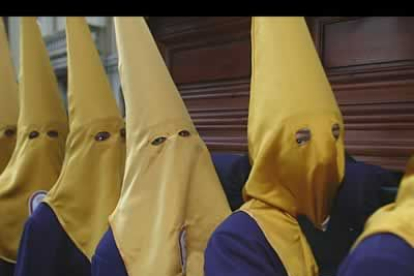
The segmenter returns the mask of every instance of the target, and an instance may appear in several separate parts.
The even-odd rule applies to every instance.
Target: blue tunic
[[[207,246],[205,253],[205,267],[204,265],[205,276],[284,276],[288,275],[280,259],[275,252],[254,220],[248,215],[243,212],[236,212],[229,216],[214,232]]]
[[[51,208],[46,203],[41,203],[25,224],[24,231],[21,239],[17,262],[14,276],[74,276],[91,276],[90,263],[86,256],[75,246],[60,224]]]
[[[399,182],[392,173],[379,167],[347,159],[343,184],[335,200],[327,232],[318,231],[311,223],[300,225],[311,247],[319,268],[321,275],[335,275],[340,262],[346,257],[351,246],[362,231],[366,219],[382,205],[380,194],[381,186],[395,186]],[[284,267],[276,253],[268,244],[261,230],[249,216],[236,213],[232,215],[219,226],[212,236],[205,254],[205,268],[206,276],[221,275],[231,276],[242,275],[286,275]]]
[[[251,168],[248,156],[246,155],[231,154],[225,153],[213,153],[212,156],[213,163],[218,176],[225,192],[228,201],[232,211],[236,210],[243,204],[242,191],[244,184],[247,180]]]
[[[348,256],[341,265],[337,276],[365,276],[369,275],[382,276],[410,276],[414,275],[414,248],[412,247],[402,239],[392,234],[378,234],[367,238],[356,247]]]
[[[104,236],[100,242],[94,255],[92,259],[92,276],[128,276],[122,259],[120,255],[114,239],[113,233],[111,229],[109,229]]]
[[[7,262],[3,260],[0,260],[0,276],[13,276],[14,268],[15,265],[11,263]]]

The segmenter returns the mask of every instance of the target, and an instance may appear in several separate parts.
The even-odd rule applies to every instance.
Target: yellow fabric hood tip
[[[66,27],[68,62],[68,85],[69,119],[71,127],[85,125],[93,121],[98,121],[113,118],[119,119],[121,116],[114,97],[111,86],[102,63],[85,18],[79,17],[66,17]],[[88,62],[85,62],[85,58],[88,58]]]

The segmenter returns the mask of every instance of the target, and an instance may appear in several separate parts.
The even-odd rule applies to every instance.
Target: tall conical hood
[[[248,125],[248,140],[249,152],[252,163],[252,169],[245,187],[245,198],[249,200],[242,209],[251,214],[260,226],[274,249],[278,253],[289,275],[317,275],[317,267],[309,247],[296,220],[296,215],[306,215],[317,227],[322,229],[330,214],[331,205],[344,175],[344,129],[342,117],[327,77],[320,61],[304,18],[300,17],[255,17],[252,21],[251,37],[252,41],[252,70]]]
[[[8,163],[8,162],[12,154],[16,140],[16,128],[18,117],[18,90],[13,66],[10,53],[5,27],[2,18],[0,18],[0,77],[0,143],[0,175]]]
[[[45,195],[57,180],[62,166],[65,150],[65,142],[68,128],[66,114],[59,93],[55,76],[49,60],[48,54],[35,18],[23,17],[21,21],[20,36],[20,71],[19,94],[20,109],[18,122],[16,146],[8,165],[0,177],[0,259],[14,263],[16,260],[18,247],[25,222]]]
[[[108,217],[114,210],[119,198],[121,187],[125,161],[125,144],[124,121],[119,112],[108,81],[85,19],[81,18],[68,17],[66,23],[69,81],[69,118],[71,126],[69,135],[67,140],[65,160],[61,175],[57,182],[44,201],[51,207],[66,233],[81,252],[90,260],[101,237],[108,228]]]
[[[18,88],[17,84],[13,65],[10,52],[6,33],[4,24],[2,18],[0,18],[0,61],[1,59],[0,68],[0,74],[1,78],[0,83],[0,127],[7,125],[16,125],[18,116]]]
[[[21,17],[20,50],[20,64],[21,62],[19,87],[20,91],[19,96],[20,104],[19,125],[43,125],[52,122],[58,123],[67,121],[66,113],[59,93],[58,86],[55,74],[50,62],[49,56],[38,25],[35,17]]]
[[[67,17],[66,22],[66,31],[68,50],[68,99],[70,127],[84,125],[92,121],[110,118],[118,118],[120,114],[109,82],[85,18],[81,17]]]
[[[120,200],[110,220],[115,239],[129,276],[148,275],[180,275],[203,276],[204,252],[208,239],[219,223],[230,213],[230,209],[211,160],[208,150],[196,131],[178,91],[165,65],[147,25],[143,18],[115,18],[116,37],[119,54],[119,62],[121,81],[126,101],[127,154],[125,175]]]
[[[285,121],[293,117],[307,114],[330,113],[341,119],[341,113],[315,48],[304,18],[300,17],[255,17],[252,23],[252,71],[248,126],[249,130],[249,150],[253,159],[262,145],[265,138],[263,131],[282,127]]]
[[[117,45],[123,48],[119,53],[119,71],[121,76],[126,106],[126,120],[129,125],[141,131],[146,131],[149,127],[161,124],[167,121],[184,120],[191,122],[189,115],[185,106],[158,49],[156,44],[146,24],[144,18],[126,18],[122,19],[115,19],[116,27],[122,23],[122,28],[117,27],[117,41],[123,41]],[[131,57],[131,53],[135,54]],[[130,93],[124,91],[131,91]]]

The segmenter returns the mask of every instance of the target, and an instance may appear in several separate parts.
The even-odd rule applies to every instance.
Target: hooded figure
[[[56,184],[39,207],[26,224],[15,275],[21,276],[37,275],[45,276],[60,275],[90,275],[90,261],[98,243],[109,226],[108,218],[115,208],[120,195],[125,159],[125,134],[124,123],[112,93],[111,88],[85,19],[77,17],[67,17],[66,22],[69,85],[68,96],[70,131],[66,145],[66,154],[61,174]]]
[[[300,228],[297,219],[298,215],[304,215],[319,229],[324,228],[329,217],[331,205],[342,180],[344,172],[343,119],[316,51],[304,18],[296,17],[259,17],[252,20],[252,67],[251,90],[248,125],[248,143],[252,169],[244,190],[245,203],[239,211],[230,216],[215,232],[210,240],[206,253],[206,275],[220,276],[245,275],[275,275],[314,276],[318,275],[318,268],[308,243]]]
[[[414,157],[412,157],[409,162],[404,176],[401,182],[396,201],[381,208],[370,217],[366,223],[364,231],[357,241],[355,246],[342,264],[340,269],[338,275],[343,276],[375,275],[378,276],[393,275],[404,276],[414,275],[414,168]]]
[[[35,17],[21,17],[21,24],[20,50],[21,62],[20,68],[19,101],[20,111],[18,121],[17,141],[15,149],[8,165],[0,178],[0,260],[10,263],[15,263],[20,239],[25,222],[42,199],[58,178],[61,169],[64,156],[64,148],[67,131],[67,120],[62,101],[59,95],[58,86],[40,30]]]
[[[231,212],[211,159],[209,152],[196,130],[176,87],[160,54],[143,17],[115,18],[116,35],[119,57],[119,68],[126,104],[127,150],[126,168],[120,201],[110,219],[111,232],[104,237],[96,252],[92,266],[93,275],[166,276],[186,275],[193,276],[203,276],[203,254],[209,237],[218,224]],[[124,266],[119,266],[121,257]],[[115,254],[119,258],[111,258]]]
[[[6,167],[15,147],[16,137],[16,126],[18,118],[18,89],[13,66],[11,58],[4,24],[2,18],[0,18],[0,77],[1,75],[0,84],[0,175]]]

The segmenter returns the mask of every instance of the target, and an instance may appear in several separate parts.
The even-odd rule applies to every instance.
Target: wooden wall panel
[[[350,153],[358,159],[393,169],[403,169],[408,158],[414,151],[414,50],[414,18],[408,17],[315,17],[306,19],[314,41],[343,113],[346,125],[346,146]],[[250,22],[250,17],[150,17],[150,27],[175,81],[200,133],[211,151],[243,152],[247,151],[246,138],[250,80]]]
[[[182,84],[197,83],[203,82],[225,80],[248,77],[250,73],[248,60],[239,57],[249,53],[250,49],[250,41],[246,38],[239,40],[220,41],[220,43],[214,44],[206,44],[194,46],[191,49],[185,48],[176,49],[169,53],[170,57],[170,67],[172,76],[178,85]]]
[[[414,18],[410,17],[373,17],[371,18],[360,18],[341,21],[322,23],[323,32],[321,49],[323,54],[322,58],[327,69],[355,66],[373,65],[381,63],[386,64],[407,61],[412,62],[414,59],[414,40],[412,39],[414,35]]]
[[[414,153],[414,50],[414,31],[412,27],[414,23],[414,18],[404,17],[379,17],[323,18],[307,18],[317,48],[343,113],[346,125],[346,145],[349,152],[361,160],[393,169],[403,169],[410,155]]]

